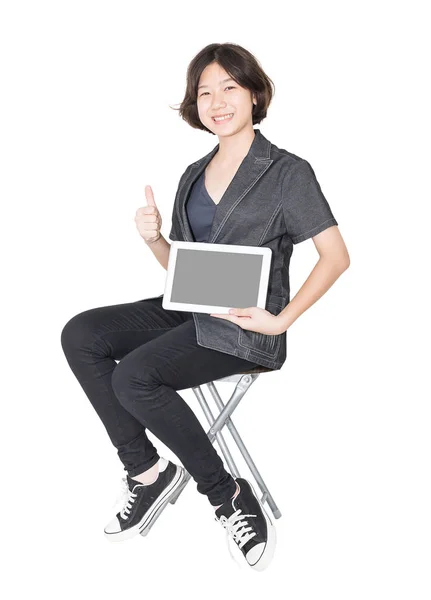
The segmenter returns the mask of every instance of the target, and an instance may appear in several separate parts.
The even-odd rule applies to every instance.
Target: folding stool
[[[263,505],[266,501],[276,519],[281,518],[281,513],[277,506],[264,481],[232,421],[231,415],[253,382],[258,378],[260,373],[274,370],[263,366],[259,365],[251,370],[218,379],[206,384],[220,412],[215,420],[202,391],[201,386],[197,386],[192,388],[210,425],[207,435],[212,443],[216,439],[223,454],[230,472],[234,478],[240,477],[238,469],[221,432],[222,428],[226,425],[263,494],[261,500]],[[228,402],[224,406],[214,382],[235,382],[236,386]],[[186,471],[186,476],[176,495],[171,498],[170,503],[174,504],[191,478],[191,474]],[[141,532],[143,536],[147,535],[159,514],[157,514],[149,527]]]

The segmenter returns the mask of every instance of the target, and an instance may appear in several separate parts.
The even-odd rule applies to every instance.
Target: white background
[[[161,3],[93,1],[21,2],[2,2],[0,13],[2,278],[2,449],[4,576],[7,598],[171,598],[183,593],[192,598],[383,599],[430,599],[430,465],[429,296],[424,287],[429,279],[430,130],[429,111],[429,22],[425,18],[425,2],[309,2]],[[135,209],[146,205],[143,186],[150,184],[163,217],[162,233],[168,239],[174,195],[183,170],[218,144],[215,136],[190,128],[170,106],[178,106],[184,94],[187,66],[197,51],[212,42],[235,42],[252,51],[277,88],[266,119],[257,127],[273,143],[310,161],[349,250],[351,265],[330,290],[287,331],[287,360],[280,372],[261,374],[235,413],[235,423],[283,514],[276,523],[278,543],[273,563],[261,574],[249,569],[240,553],[241,570],[231,561],[222,527],[213,520],[213,509],[192,480],[176,504],[168,506],[147,537],[111,545],[103,536],[124,470],[102,424],[68,366],[60,344],[61,329],[72,316],[89,308],[133,301],[163,293],[166,274],[135,229]],[[319,257],[311,239],[295,246],[291,266],[292,299]],[[207,422],[191,389],[180,392],[207,428]],[[175,461],[177,457],[149,432],[161,455]],[[239,453],[235,455],[243,476],[254,482]],[[219,384],[226,401],[234,384]]]

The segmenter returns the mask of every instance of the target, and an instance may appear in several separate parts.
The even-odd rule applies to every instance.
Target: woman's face
[[[197,107],[200,120],[209,130],[220,136],[229,136],[240,130],[245,126],[253,126],[252,119],[252,109],[255,98],[250,91],[242,87],[217,63],[212,63],[203,70],[198,83],[197,98]],[[232,116],[215,123],[213,117],[219,115],[227,115],[232,112]]]

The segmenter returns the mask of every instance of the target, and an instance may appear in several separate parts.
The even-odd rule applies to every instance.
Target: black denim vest
[[[215,243],[270,247],[272,254],[266,310],[277,316],[290,301],[289,265],[294,245],[319,233],[328,227],[338,225],[309,163],[304,159],[276,146],[264,137],[259,129],[254,129],[255,137],[248,152],[217,206],[210,233],[208,243]],[[193,313],[198,345],[231,354],[276,370],[281,368],[286,359],[286,332],[279,335],[267,335],[246,330],[227,320],[213,317],[204,313]],[[173,207],[170,240],[194,242],[185,206],[193,184],[200,176],[219,148],[218,144],[210,153],[187,167],[180,180]]]

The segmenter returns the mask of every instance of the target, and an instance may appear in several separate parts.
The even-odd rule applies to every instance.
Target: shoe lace
[[[119,494],[113,505],[115,507],[119,505],[121,506],[120,514],[123,519],[127,519],[134,501],[138,494],[134,494],[129,488],[126,477],[123,477],[121,481],[121,489]]]
[[[240,549],[243,545],[257,534],[249,524],[245,517],[256,517],[256,515],[250,514],[241,514],[243,510],[239,509],[228,518],[224,515],[221,515],[220,520],[216,515],[215,520],[219,522],[226,530],[226,540],[229,552],[232,558],[240,568],[240,563],[236,560],[231,550],[229,542],[229,536],[234,540]]]

